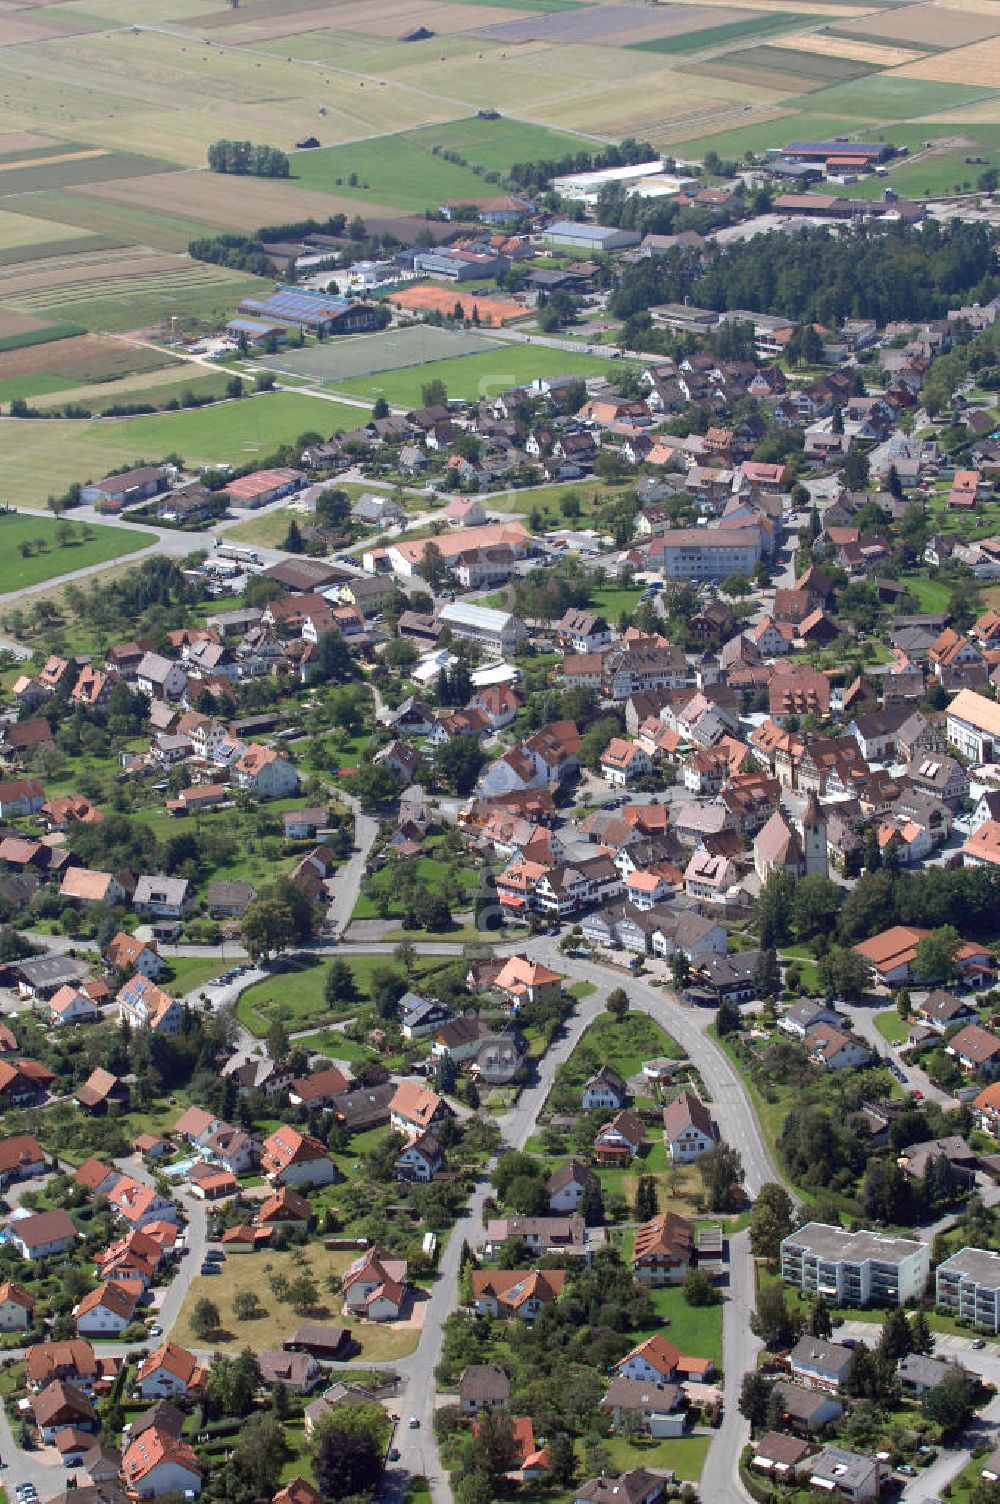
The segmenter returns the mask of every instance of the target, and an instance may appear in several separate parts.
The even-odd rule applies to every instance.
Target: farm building
[[[366,332],[378,328],[378,317],[375,309],[365,303],[356,303],[304,289],[282,289],[264,299],[244,299],[238,306],[238,314],[314,332],[320,331],[331,334]]]

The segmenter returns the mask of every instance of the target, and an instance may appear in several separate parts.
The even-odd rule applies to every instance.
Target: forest
[[[929,220],[918,226],[862,224],[840,233],[821,225],[790,235],[773,232],[728,247],[684,246],[624,269],[619,287],[610,298],[609,312],[625,320],[658,304],[687,302],[719,311],[738,308],[833,326],[848,318],[872,318],[880,325],[897,320],[940,317],[965,302],[987,302],[1000,291],[995,238],[985,226],[955,222],[944,225]]]

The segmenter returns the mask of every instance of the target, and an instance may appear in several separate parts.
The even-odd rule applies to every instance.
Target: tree
[[[742,1026],[742,1015],[738,1004],[730,999],[724,999],[717,1010],[715,1022],[716,1032],[720,1038],[739,1031]]]
[[[824,1296],[820,1294],[813,1303],[808,1320],[808,1328],[811,1335],[824,1340],[829,1340],[832,1335],[832,1320],[828,1304]]]
[[[799,939],[808,940],[819,934],[828,934],[834,929],[842,898],[842,890],[834,881],[817,874],[811,874],[800,879],[795,886],[793,900],[793,910],[795,931]]]
[[[761,891],[757,901],[756,914],[761,946],[766,949],[779,946],[790,939],[792,926],[794,883],[790,875],[777,869],[770,874]]]
[[[436,407],[446,407],[448,399],[447,387],[442,379],[435,378],[422,384],[421,391],[421,398],[422,404],[425,408]]]
[[[281,1020],[276,1018],[269,1025],[267,1036],[267,1044],[268,1054],[273,1062],[282,1062],[287,1057],[290,1047],[290,1040],[287,1028]]]
[[[925,1393],[922,1400],[922,1410],[925,1417],[941,1427],[943,1433],[947,1434],[959,1430],[967,1424],[973,1413],[973,1396],[969,1379],[963,1370],[957,1365],[949,1365],[949,1371],[939,1384]]]
[[[319,1488],[325,1499],[336,1500],[371,1493],[382,1474],[382,1457],[370,1435],[363,1431],[354,1432],[330,1425],[321,1429],[312,1467]],[[339,1406],[336,1412],[339,1418],[346,1420],[349,1407]]]
[[[781,991],[781,973],[776,951],[773,947],[767,947],[761,950],[754,970],[753,981],[755,989],[761,998],[777,998]]]
[[[775,1264],[778,1260],[781,1242],[794,1228],[794,1209],[792,1201],[784,1186],[776,1183],[766,1183],[760,1189],[751,1214],[750,1229],[750,1238],[752,1250],[755,1257]]]
[[[197,1336],[207,1340],[213,1337],[220,1327],[221,1318],[218,1306],[212,1301],[206,1297],[202,1297],[196,1303],[191,1316],[191,1327]]]
[[[697,1160],[710,1211],[728,1212],[736,1209],[742,1199],[742,1187],[744,1172],[741,1156],[736,1148],[723,1142]]]
[[[261,1372],[256,1356],[249,1348],[245,1348],[236,1356],[221,1355],[213,1362],[206,1384],[206,1399],[213,1414],[231,1417],[241,1417],[249,1414],[261,1383]]]
[[[639,1176],[636,1188],[634,1211],[636,1222],[643,1223],[649,1221],[658,1214],[658,1203],[657,1182],[653,1175],[645,1174]]]
[[[274,952],[279,952],[295,941],[296,933],[293,913],[288,904],[278,899],[258,897],[248,905],[241,922],[241,934],[243,943],[251,958],[258,960]]]
[[[316,1281],[308,1271],[304,1271],[295,1278],[288,1287],[288,1300],[296,1314],[306,1314],[315,1309],[319,1296],[319,1289]]]
[[[295,554],[301,554],[304,550],[305,546],[299,526],[295,518],[291,518],[282,546],[285,551]]]
[[[962,942],[962,938],[952,925],[944,925],[923,936],[918,942],[912,969],[915,980],[927,982],[949,982],[954,974],[954,957]]]
[[[241,1427],[229,1458],[229,1464],[241,1478],[253,1497],[270,1497],[277,1488],[287,1452],[284,1429],[278,1417],[272,1414],[258,1413],[249,1416]]]
[[[602,1188],[599,1181],[586,1185],[579,1204],[579,1210],[586,1226],[602,1226],[606,1219]]]
[[[868,458],[861,449],[854,447],[849,451],[843,472],[843,479],[845,487],[852,491],[861,491],[865,489],[868,483],[870,470]]]
[[[488,1473],[496,1485],[514,1467],[519,1452],[510,1415],[503,1410],[491,1411],[487,1409],[480,1414],[475,1435],[472,1439],[467,1454],[469,1464],[467,1471]]]
[[[252,1291],[238,1291],[233,1299],[233,1313],[237,1320],[241,1322],[255,1319],[261,1314],[263,1309],[256,1293]]]
[[[910,1323],[910,1336],[912,1351],[923,1356],[929,1356],[934,1353],[935,1337],[924,1311],[918,1310],[913,1317]]]
[[[324,997],[328,1006],[332,1007],[338,1003],[354,1001],[359,995],[350,963],[342,957],[338,957],[332,962],[326,977],[324,987]]]
[[[863,997],[867,992],[870,978],[868,964],[858,952],[849,947],[834,946],[819,958],[817,965],[818,978],[822,988],[831,995],[851,1000]]]
[[[480,876],[473,909],[475,928],[481,933],[494,933],[502,928],[503,917],[500,907],[495,876],[489,865],[483,864],[480,871]]]
[[[623,988],[617,987],[610,992],[606,1000],[606,1008],[620,1023],[629,1011],[629,997]]]
[[[878,1357],[886,1366],[895,1368],[897,1362],[912,1350],[912,1336],[909,1323],[903,1310],[896,1306],[887,1312],[882,1328],[877,1348]]]
[[[549,1437],[547,1446],[549,1461],[548,1476],[552,1483],[562,1489],[569,1489],[575,1481],[577,1469],[576,1455],[571,1438],[564,1432],[558,1432]]]
[[[682,1286],[684,1299],[690,1307],[707,1307],[721,1303],[721,1292],[703,1269],[691,1268],[685,1274]]]
[[[687,987],[690,976],[690,964],[687,956],[682,950],[676,950],[671,960],[671,971],[674,988],[678,991],[682,991]]]
[[[789,1309],[783,1286],[779,1284],[765,1285],[758,1293],[756,1310],[751,1317],[750,1324],[752,1332],[761,1339],[770,1350],[792,1346],[801,1331],[801,1316]]]
[[[749,1423],[753,1431],[758,1431],[766,1426],[771,1387],[759,1372],[753,1371],[744,1374],[738,1404],[739,1411]]]

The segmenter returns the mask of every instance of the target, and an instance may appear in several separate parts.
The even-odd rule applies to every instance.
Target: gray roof
[[[803,1336],[791,1351],[789,1359],[793,1369],[799,1367],[826,1375],[839,1382],[850,1366],[853,1354],[850,1348],[812,1336]]]
[[[150,876],[142,876],[138,878],[132,901],[137,904],[147,904],[151,902],[174,904],[184,904],[189,886],[188,879],[157,874]]]
[[[928,1388],[936,1387],[948,1374],[952,1365],[942,1360],[910,1352],[898,1362],[898,1375],[901,1381]]]
[[[836,1447],[828,1447],[811,1463],[810,1476],[812,1480],[820,1480],[846,1493],[852,1493],[865,1484],[867,1480],[878,1473],[879,1463],[875,1458]]]
[[[16,963],[16,969],[27,985],[34,987],[54,986],[78,980],[86,974],[86,964],[69,956],[44,956]]]
[[[510,1396],[510,1380],[506,1371],[499,1364],[477,1364],[468,1366],[462,1371],[459,1388],[460,1397],[463,1401],[498,1402],[506,1403]]]
[[[928,1247],[927,1243],[919,1240],[896,1237],[867,1230],[852,1233],[842,1228],[815,1222],[809,1222],[783,1240],[782,1247],[789,1245],[802,1246],[814,1255],[833,1261],[845,1260],[859,1263],[874,1259],[882,1263],[902,1263],[920,1250]],[[1000,1254],[994,1256],[1000,1270]]]
[[[1000,1253],[972,1247],[964,1247],[938,1266],[938,1274],[944,1271],[950,1274],[957,1274],[988,1289],[1000,1289]]]

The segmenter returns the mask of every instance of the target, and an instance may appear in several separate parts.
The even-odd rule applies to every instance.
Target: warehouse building
[[[379,323],[377,312],[371,305],[334,297],[306,289],[283,288],[265,299],[244,299],[238,306],[238,313],[256,319],[298,328],[313,333],[341,334],[364,332],[376,329]]]
[[[542,241],[545,245],[593,253],[613,251],[630,247],[639,243],[641,236],[634,231],[589,223],[580,223],[562,220],[555,222],[543,232]]]

